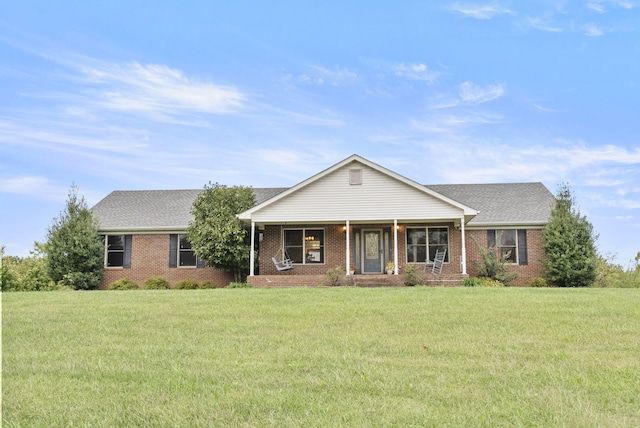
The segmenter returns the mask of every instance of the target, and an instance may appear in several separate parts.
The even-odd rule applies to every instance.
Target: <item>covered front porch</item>
[[[460,218],[424,221],[389,220],[377,222],[311,223],[253,224],[251,238],[252,246],[249,282],[257,286],[320,285],[326,280],[326,274],[329,269],[340,268],[346,273],[345,285],[403,285],[402,276],[407,265],[412,264],[429,274],[424,276],[433,284],[447,282],[458,284],[467,274],[464,220]],[[431,275],[433,258],[437,250],[446,250],[446,258],[441,271],[436,275]],[[279,270],[274,263],[274,258],[278,261],[285,259],[291,260],[291,269]]]

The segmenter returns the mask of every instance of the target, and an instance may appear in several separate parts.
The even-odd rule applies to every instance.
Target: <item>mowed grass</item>
[[[3,330],[2,415],[4,427],[137,427],[173,427],[212,426],[255,427],[522,426],[619,427],[640,426],[640,290],[616,289],[414,288],[220,289],[216,290],[4,293],[2,297]]]

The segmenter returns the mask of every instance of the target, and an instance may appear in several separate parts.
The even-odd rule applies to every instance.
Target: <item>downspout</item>
[[[249,276],[254,276],[255,264],[255,223],[252,219],[251,226],[251,237],[250,258],[250,272]]]
[[[398,275],[399,271],[398,262],[398,224],[397,219],[394,219],[394,228],[393,226],[394,234],[394,275]]]
[[[467,261],[466,252],[466,248],[465,227],[465,220],[464,215],[461,219],[461,229],[462,251],[462,261],[461,266],[462,270],[462,274],[466,275],[467,274],[466,267],[466,259]]]
[[[351,259],[350,254],[350,221],[346,219],[346,228],[345,232],[346,240],[346,260],[345,258],[346,267],[345,272],[346,270],[346,275],[350,275],[350,269],[351,265],[350,263]]]

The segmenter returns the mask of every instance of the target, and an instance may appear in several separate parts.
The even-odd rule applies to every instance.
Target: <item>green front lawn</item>
[[[224,426],[274,427],[479,426],[640,426],[640,289],[418,288],[326,288],[6,293],[2,294],[2,408],[3,427]]]

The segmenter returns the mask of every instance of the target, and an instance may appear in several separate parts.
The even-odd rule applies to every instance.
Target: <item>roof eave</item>
[[[545,226],[548,222],[534,222],[530,221],[516,222],[511,221],[509,222],[488,222],[474,223],[467,224],[466,229],[484,229],[502,227],[507,228],[511,227],[530,228],[541,228]]]
[[[129,234],[133,234],[138,233],[138,234],[161,233],[183,233],[187,230],[187,226],[172,226],[168,227],[132,227],[128,228],[118,227],[98,227],[98,233],[110,233]]]

